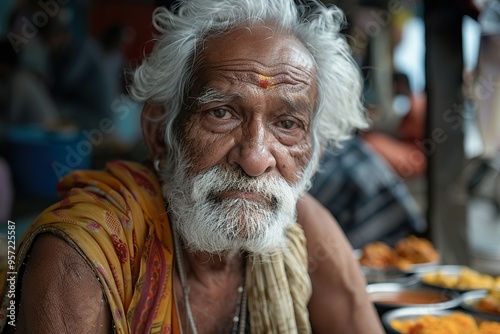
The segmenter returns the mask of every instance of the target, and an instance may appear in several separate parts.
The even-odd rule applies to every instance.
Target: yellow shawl
[[[20,241],[17,256],[18,271],[35,237],[41,233],[50,232],[61,236],[80,253],[94,270],[101,283],[109,304],[116,333],[180,333],[173,293],[174,253],[173,240],[160,186],[154,173],[145,166],[133,162],[115,161],[107,164],[105,171],[77,171],[66,176],[58,183],[58,190],[64,199],[46,210],[38,217]],[[297,223],[288,232],[290,251],[267,258],[251,256],[247,264],[248,306],[252,333],[307,333],[311,331],[308,318],[307,305],[311,292],[311,286],[307,272],[307,256],[303,231]],[[5,287],[5,272],[0,277],[0,288],[4,291],[3,306],[9,305]],[[5,313],[6,307],[0,309],[0,332],[6,323]]]

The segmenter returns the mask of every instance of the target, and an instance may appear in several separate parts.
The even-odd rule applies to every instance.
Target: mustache
[[[211,182],[215,181],[212,179],[215,175],[217,181],[212,185],[207,193],[206,199],[213,203],[220,203],[227,200],[232,201],[240,199],[236,198],[228,199],[222,196],[223,193],[232,192],[245,192],[258,194],[269,207],[276,208],[279,204],[279,194],[275,194],[277,188],[270,185],[280,184],[280,189],[285,190],[291,190],[292,186],[284,180],[273,176],[264,176],[257,178],[248,176],[244,172],[236,170],[230,170],[218,168],[215,168],[204,175],[210,175]],[[203,176],[198,180],[202,183],[205,181]]]

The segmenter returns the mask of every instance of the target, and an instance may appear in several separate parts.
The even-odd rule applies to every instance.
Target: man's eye
[[[228,112],[224,109],[218,108],[220,109],[215,109],[210,111],[210,114],[217,118],[222,119],[230,117],[230,113]]]
[[[285,121],[280,121],[279,124],[281,127],[288,130],[296,128],[298,126],[296,122],[289,120],[283,120]]]

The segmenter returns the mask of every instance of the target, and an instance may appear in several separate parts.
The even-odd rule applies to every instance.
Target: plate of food
[[[359,263],[364,267],[374,270],[397,270],[405,272],[411,272],[420,267],[439,264],[440,258],[439,253],[434,247],[430,241],[426,239],[417,237],[412,235],[399,240],[393,248],[385,243],[380,241],[367,244],[362,249],[357,251]]]
[[[403,271],[399,269],[394,267],[384,268],[380,268],[361,265],[361,270],[366,280],[367,284],[382,283],[391,283],[412,284],[417,283],[419,279],[415,273],[411,272]],[[354,255],[356,259],[359,262],[363,255],[363,249],[354,249]]]
[[[473,314],[476,314],[488,319],[498,321],[500,322],[500,290],[492,290],[488,291],[484,290],[478,291],[470,291],[463,294],[461,298],[462,300],[460,306],[465,310]]]
[[[500,333],[500,322],[490,320],[478,316],[455,310],[440,310],[417,307],[412,308],[403,308],[390,311],[386,313],[382,316],[382,322],[388,334],[406,334],[415,333],[438,334],[446,333],[447,334],[461,334],[465,333],[472,334],[485,334]]]
[[[466,292],[474,290],[481,290],[500,289],[500,277],[496,277],[491,275],[481,273],[466,266],[445,265],[443,266],[439,266],[429,267],[421,270],[417,270],[416,272],[421,282],[426,285],[443,289],[452,289],[461,292]]]
[[[379,316],[390,310],[405,307],[424,307],[427,309],[449,309],[459,306],[461,301],[460,294],[451,290],[440,290],[420,285],[421,284],[405,285],[394,283],[381,283],[377,284],[369,284],[366,289],[369,296],[378,311]]]

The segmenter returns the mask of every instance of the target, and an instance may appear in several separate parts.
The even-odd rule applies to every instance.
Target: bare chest
[[[199,284],[189,284],[189,299],[186,300],[183,289],[179,281],[174,279],[175,293],[179,318],[183,334],[193,334],[192,326],[195,326],[198,334],[231,334],[238,326],[238,321],[234,321],[236,316],[239,317],[241,309],[242,295],[241,281],[236,279],[230,279],[217,285],[209,287]],[[191,311],[192,317],[190,317],[188,307]]]

